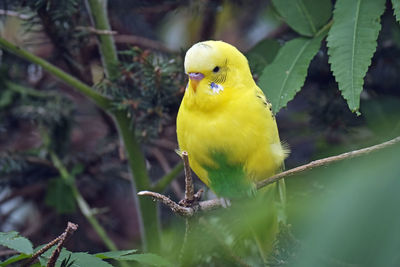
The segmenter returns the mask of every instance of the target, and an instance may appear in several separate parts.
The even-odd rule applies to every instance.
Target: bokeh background
[[[120,73],[125,78],[113,84],[105,78],[84,0],[62,1],[1,1],[0,5],[0,31],[2,37],[47,60],[100,91],[121,100],[115,108],[126,108],[136,120],[136,128],[151,179],[155,181],[173,169],[179,162],[175,129],[175,119],[187,80],[183,72],[183,57],[186,50],[196,42],[210,39],[223,40],[234,45],[246,54],[262,40],[267,39],[277,47],[298,35],[283,22],[270,1],[128,1],[116,0],[108,2],[108,14],[121,61]],[[126,157],[113,120],[90,101],[37,66],[0,49],[0,231],[16,230],[37,245],[46,243],[61,233],[69,220],[79,224],[79,229],[67,245],[69,250],[96,252],[108,250],[76,206],[72,192],[60,182],[58,169],[48,157],[54,152],[73,175],[81,194],[96,212],[96,217],[119,249],[140,248],[140,236],[133,187],[131,183]],[[396,266],[400,261],[395,251],[400,249],[399,232],[400,150],[399,146],[369,156],[313,171],[287,180],[288,194],[288,216],[294,238],[303,240],[305,251],[296,260],[297,266],[316,266],[314,260],[322,261],[324,266],[338,266],[342,263],[357,263],[361,266],[388,263],[380,266]],[[386,10],[381,19],[382,25],[377,49],[366,77],[361,99],[360,115],[351,112],[341,94],[329,67],[325,43],[312,61],[304,87],[289,104],[276,115],[281,138],[292,148],[286,163],[287,169],[318,159],[379,143],[400,135],[400,30],[388,1]],[[184,221],[160,206],[164,239],[174,245],[180,242]],[[164,193],[176,201],[183,198],[184,180],[181,172]],[[248,57],[256,80],[260,74],[259,59],[254,54]],[[270,63],[274,58],[264,58],[264,65]],[[205,186],[197,179],[196,189]],[[323,256],[335,252],[338,257]],[[212,192],[207,192],[205,197],[212,197]]]

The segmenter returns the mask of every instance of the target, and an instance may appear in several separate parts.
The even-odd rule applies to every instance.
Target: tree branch
[[[55,263],[58,257],[61,250],[62,246],[68,237],[69,237],[77,230],[78,226],[79,225],[69,222],[68,221],[67,227],[63,233],[59,236],[53,240],[48,243],[39,250],[34,254],[33,254],[31,258],[24,263],[23,266],[24,267],[30,266],[37,258],[48,250],[53,246],[58,243],[58,245],[56,249],[51,257],[49,261],[48,266],[54,266]],[[54,261],[53,265],[50,265],[52,261]],[[58,253],[57,255],[57,251],[58,249]]]
[[[388,147],[400,142],[400,136],[389,141],[376,145],[362,149],[353,151],[330,157],[314,161],[304,165],[285,171],[261,181],[256,184],[256,188],[260,189],[270,184],[289,177],[321,166],[325,166],[332,163],[365,155],[372,152]],[[199,202],[192,206],[187,207],[178,204],[167,197],[161,194],[149,191],[142,191],[137,194],[140,196],[150,196],[166,205],[166,206],[170,207],[173,212],[184,217],[192,217],[198,212],[203,212],[215,209],[221,207],[222,205],[221,199],[215,199]]]
[[[67,227],[64,232],[59,238],[60,240],[55,250],[54,250],[50,259],[48,262],[47,267],[54,267],[59,256],[61,252],[61,250],[64,244],[75,231],[77,230],[78,226],[77,224],[74,224],[70,222],[68,222]]]
[[[389,141],[376,145],[358,150],[353,151],[330,157],[310,162],[310,163],[291,169],[273,176],[264,180],[260,181],[256,184],[257,189],[259,189],[277,181],[283,178],[286,178],[299,173],[310,170],[316,167],[325,166],[329,164],[347,159],[358,157],[369,153],[378,150],[382,149],[400,142],[400,136]]]

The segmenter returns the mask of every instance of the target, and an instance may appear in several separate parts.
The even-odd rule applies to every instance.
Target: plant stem
[[[111,107],[111,100],[95,91],[90,87],[64,71],[43,59],[18,46],[15,45],[0,37],[0,47],[5,49],[12,53],[25,59],[40,66],[45,70],[57,77],[67,84],[73,87],[78,91],[86,96],[93,101],[100,107],[107,110]]]
[[[129,165],[133,175],[132,183],[134,184],[134,194],[135,202],[139,204],[137,208],[141,219],[140,223],[143,247],[146,250],[156,251],[159,249],[160,237],[160,232],[157,203],[148,198],[137,198],[136,190],[140,191],[148,189],[151,187],[146,167],[144,155],[141,151],[140,146],[135,137],[135,132],[130,126],[130,121],[124,111],[115,111],[114,114],[119,130],[121,136],[124,142]]]
[[[134,193],[135,203],[138,203],[137,209],[140,222],[142,242],[144,250],[158,251],[160,243],[160,231],[157,204],[149,199],[137,198],[136,190],[145,190],[150,188],[151,186],[146,167],[145,159],[135,135],[135,129],[131,124],[131,119],[128,118],[125,111],[119,110],[111,110],[114,117],[125,147],[128,159],[129,166],[133,176],[132,182],[134,186]],[[118,58],[112,35],[98,35],[99,48],[107,78],[112,80],[118,77],[118,71],[116,67],[118,64]],[[92,20],[93,25],[96,29],[106,31],[111,31],[107,15],[107,0],[86,0],[86,5]]]
[[[103,34],[98,34],[97,36],[99,44],[100,55],[101,55],[103,65],[106,75],[109,79],[113,79],[118,77],[118,68],[117,70],[118,59],[116,50],[114,40],[111,35]],[[108,20],[107,11],[107,0],[87,0],[86,3],[87,8],[91,17],[92,23],[95,27],[96,30],[105,31],[112,31]]]
[[[94,216],[90,207],[86,201],[80,193],[77,187],[76,188],[75,180],[72,174],[68,172],[68,171],[59,158],[54,152],[50,152],[50,156],[52,161],[54,165],[60,173],[61,178],[65,180],[72,190],[73,193],[81,212],[89,222],[96,232],[100,237],[108,249],[115,251],[117,248],[113,242],[108,236],[106,232]]]

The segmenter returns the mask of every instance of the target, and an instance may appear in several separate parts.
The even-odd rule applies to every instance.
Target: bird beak
[[[204,78],[204,74],[196,72],[192,72],[188,74],[190,81],[192,89],[193,87],[194,92],[196,92],[197,87],[200,81]]]

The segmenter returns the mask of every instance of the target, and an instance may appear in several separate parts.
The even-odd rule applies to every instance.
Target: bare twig
[[[192,208],[180,206],[180,205],[173,201],[169,198],[159,193],[148,191],[142,191],[138,192],[139,197],[140,196],[150,196],[168,206],[173,212],[185,217],[189,216],[189,217],[193,215],[194,213],[194,209]]]
[[[353,151],[330,157],[314,161],[309,163],[289,170],[278,174],[264,180],[260,181],[256,184],[257,189],[259,189],[282,179],[301,173],[305,171],[310,170],[316,167],[323,166],[346,159],[358,157],[369,153],[375,151],[382,149],[400,142],[400,136],[389,141],[376,145],[362,149]],[[142,191],[137,194],[143,196],[150,196],[170,207],[173,212],[185,217],[191,217],[196,213],[202,211],[207,211],[212,210],[218,208],[222,206],[221,199],[215,199],[204,201],[199,202],[192,206],[186,206],[184,207],[176,203],[167,197],[161,194],[149,191]],[[194,195],[195,197],[199,192]],[[196,199],[200,198],[194,197]]]
[[[34,254],[32,256],[29,260],[27,260],[23,267],[27,267],[31,265],[37,258],[48,250],[57,243],[59,243],[56,250],[55,251],[57,250],[60,245],[60,251],[62,245],[65,241],[73,232],[77,230],[78,226],[79,225],[69,222],[68,223],[67,227],[65,230],[62,234],[53,240],[51,241],[39,250]],[[53,254],[50,260],[49,259],[49,264],[50,264],[50,261],[53,257],[55,252],[53,252]],[[59,252],[58,253],[57,257],[55,260],[58,258]],[[53,265],[47,265],[48,266],[54,266],[54,263]]]
[[[57,260],[60,254],[62,248],[64,244],[71,235],[77,230],[78,226],[79,225],[69,222],[68,223],[67,227],[62,235],[60,235],[60,240],[55,250],[54,250],[50,259],[48,262],[47,267],[54,267]]]
[[[334,156],[314,161],[304,165],[291,169],[273,176],[264,180],[260,181],[256,184],[257,189],[264,187],[269,184],[273,183],[283,178],[286,178],[293,175],[298,174],[305,171],[310,170],[316,167],[323,166],[346,159],[348,159],[361,156],[369,153],[395,144],[400,142],[400,136],[389,141],[376,145],[358,150],[353,151]]]
[[[77,26],[75,29],[82,31],[86,31],[90,33],[101,35],[115,35],[119,32],[116,31],[110,30],[105,30],[97,29],[93,27]]]
[[[186,151],[182,151],[182,157],[184,165],[185,177],[185,198],[186,202],[191,203],[194,201],[194,190],[193,181],[190,168],[188,154]]]

